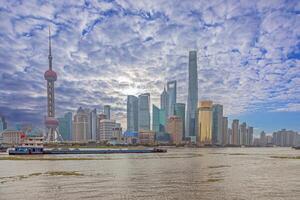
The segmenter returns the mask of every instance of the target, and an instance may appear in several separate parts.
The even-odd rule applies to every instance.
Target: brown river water
[[[74,200],[81,199],[102,199],[106,200],[121,199],[141,199],[158,200],[177,199],[181,200],[218,199],[228,199],[232,200],[249,199],[277,199],[300,200],[300,150],[294,150],[290,148],[207,148],[200,149],[186,148],[169,148],[168,153],[156,154],[121,154],[99,155],[57,155],[29,156],[39,160],[7,160],[13,157],[0,153],[0,200],[7,200],[13,199],[30,200],[40,199],[47,200],[57,199],[61,200],[68,199]],[[57,159],[69,158],[69,160],[57,160]],[[81,158],[76,161],[72,158]]]

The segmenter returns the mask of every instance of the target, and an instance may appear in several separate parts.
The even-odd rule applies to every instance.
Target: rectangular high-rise
[[[150,93],[145,93],[138,96],[138,131],[143,130],[150,130]]]
[[[127,131],[137,132],[138,130],[138,98],[136,96],[130,95],[128,96],[127,97]]]
[[[228,119],[227,117],[223,117],[222,120],[222,144],[225,145],[229,143],[228,140]]]
[[[182,132],[183,139],[182,137],[183,141],[185,137],[185,104],[183,103],[176,103],[175,105],[174,112],[175,116],[177,116],[181,118],[182,120],[183,126],[182,124],[183,128],[183,134]]]
[[[219,104],[214,104],[212,108],[213,116],[213,120],[212,137],[212,142],[215,144],[221,144],[222,142],[222,132],[223,114],[223,106]]]
[[[111,117],[111,111],[110,113],[111,108],[110,105],[104,105],[104,114],[106,115],[106,119],[109,119],[110,121]]]
[[[239,130],[239,121],[238,119],[234,119],[232,123],[232,144],[237,145],[241,144],[240,143]]]
[[[166,131],[165,130],[166,118],[165,119],[166,114],[165,116],[165,110],[161,109],[160,110],[157,106],[153,105],[152,108],[152,130],[156,132],[157,133]]]
[[[171,81],[167,82],[167,89],[168,99],[167,108],[168,106],[167,111],[168,111],[167,114],[168,117],[174,115],[174,111],[176,102],[177,94],[177,82],[175,81]]]
[[[187,102],[186,123],[186,129],[185,133],[186,137],[191,136],[196,136],[197,126],[197,117],[196,119],[197,113],[198,93],[198,84],[197,63],[197,52],[195,51],[190,51],[189,54],[188,75],[188,97]]]
[[[198,118],[198,142],[202,143],[203,144],[212,144],[212,125],[213,121],[212,112],[212,101],[201,101],[200,103],[199,101]]]
[[[71,141],[72,139],[72,128],[73,124],[72,119],[72,114],[71,112],[67,112],[63,117],[59,118],[58,117],[59,125],[59,131],[64,141]]]
[[[87,142],[87,141],[91,140],[90,123],[90,111],[87,109],[83,109],[81,106],[77,111],[77,112],[74,116],[73,124],[73,128],[72,141],[77,142]]]
[[[90,112],[90,125],[91,139],[92,141],[96,141],[97,127],[97,123],[98,125],[97,120],[98,122],[97,117],[97,112],[96,108],[94,109]]]
[[[247,141],[247,126],[246,122],[242,122],[244,123],[240,124],[240,131],[239,129],[240,135],[240,145],[245,145],[247,144],[246,139]]]

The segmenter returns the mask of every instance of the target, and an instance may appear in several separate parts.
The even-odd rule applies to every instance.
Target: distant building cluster
[[[282,130],[275,132],[271,135],[266,135],[266,134],[263,130],[260,134],[260,137],[254,139],[254,146],[258,146],[263,147],[268,146],[272,146],[289,147],[296,146],[300,145],[300,134],[297,133],[297,132],[290,130],[282,129]]]
[[[259,138],[253,138],[253,127],[244,122],[240,123],[238,119],[233,119],[230,125],[227,117],[223,114],[223,105],[217,104],[210,100],[198,100],[197,51],[189,51],[188,70],[188,94],[186,104],[182,102],[177,102],[177,81],[173,80],[167,82],[160,96],[160,106],[152,104],[152,112],[150,112],[151,106],[150,93],[142,93],[137,96],[131,95],[127,96],[127,129],[124,133],[121,124],[111,118],[111,105],[104,105],[102,112],[98,113],[97,109],[79,108],[75,114],[68,112],[59,118],[55,119],[54,98],[54,81],[56,81],[56,74],[52,69],[51,41],[49,35],[49,70],[44,74],[47,81],[47,105],[48,111],[45,123],[47,131],[45,137],[49,141],[55,142],[60,140],[81,143],[95,142],[99,143],[120,144],[171,144],[175,145],[194,144],[202,146],[266,146],[270,145],[283,146],[292,146],[300,144],[299,134],[292,131],[283,130],[274,132],[272,136],[262,132]],[[23,133],[37,135],[43,134],[27,125],[18,126],[15,130],[8,130],[5,118],[0,116],[0,140],[5,143],[16,144]]]

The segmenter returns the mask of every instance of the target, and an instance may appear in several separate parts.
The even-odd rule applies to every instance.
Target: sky
[[[177,101],[187,103],[188,55],[189,50],[197,50],[198,60],[198,74],[199,100],[211,100],[224,106],[224,113],[230,120],[237,118],[255,127],[256,134],[264,129],[268,133],[284,128],[300,131],[300,0],[250,0],[231,0],[227,1],[213,0],[209,1],[195,0],[184,1],[180,0],[139,0],[65,1],[1,0],[0,13],[0,114],[5,116],[11,126],[15,123],[31,123],[37,126],[43,126],[43,118],[46,114],[46,85],[44,74],[48,67],[48,27],[51,27],[53,67],[59,76],[55,84],[56,112],[58,117],[69,111],[75,112],[79,106],[101,110],[105,104],[111,105],[114,119],[122,123],[126,130],[126,95],[137,95],[144,92],[151,92],[151,103],[159,105],[159,97],[167,81],[177,80]]]

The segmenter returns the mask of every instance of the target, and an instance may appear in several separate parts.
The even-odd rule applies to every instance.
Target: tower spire
[[[51,45],[51,34],[50,25],[49,28],[49,42],[48,40],[49,44],[49,53],[48,57],[49,63],[49,69],[52,70],[52,60]]]

